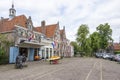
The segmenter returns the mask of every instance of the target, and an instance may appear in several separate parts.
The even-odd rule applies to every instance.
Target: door
[[[19,54],[19,48],[17,47],[10,47],[9,59],[9,63],[15,63],[16,62],[16,58]]]

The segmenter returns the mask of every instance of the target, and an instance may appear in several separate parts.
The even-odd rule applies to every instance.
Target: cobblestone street
[[[28,67],[24,67],[23,69],[16,69],[14,68],[14,64],[5,65],[1,65],[0,68],[0,80],[120,80],[120,64],[119,64],[116,62],[102,59],[90,58],[65,58],[61,60],[60,60],[59,64],[52,64],[52,65],[47,61],[41,61],[27,62]]]

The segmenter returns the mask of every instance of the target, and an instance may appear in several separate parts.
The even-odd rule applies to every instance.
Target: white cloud
[[[33,24],[36,26],[38,26],[40,25],[42,20],[45,20],[46,22],[46,24],[53,24],[58,22],[59,20],[60,24],[60,28],[63,28],[61,27],[66,26],[66,30],[67,38],[71,40],[75,40],[75,35],[77,32],[78,27],[82,24],[88,24],[89,28],[91,33],[95,31],[97,26],[100,24],[103,24],[107,22],[111,25],[111,27],[113,30],[113,36],[114,40],[118,42],[120,31],[120,27],[119,29],[120,23],[120,8],[119,3],[120,5],[120,0],[84,0],[14,0],[15,8],[17,12],[18,15],[23,14],[24,14],[28,17],[29,16],[31,16],[33,20]],[[0,11],[1,16],[6,17],[8,17],[9,16],[8,11],[11,6],[12,2],[12,0],[0,0]]]

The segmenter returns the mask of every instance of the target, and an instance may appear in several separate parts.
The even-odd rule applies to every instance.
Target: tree
[[[85,52],[86,54],[84,55],[89,56],[93,56],[91,54],[92,50],[91,45],[91,39],[89,38],[86,39],[85,48]]]
[[[8,57],[9,52],[8,54],[9,50],[10,45],[14,42],[9,41],[6,35],[4,34],[0,34],[0,64],[8,63],[9,58]]]
[[[82,24],[79,28],[77,34],[77,38],[76,39],[78,43],[79,44],[81,49],[79,49],[83,52],[85,52],[85,54],[89,53],[91,49],[90,48],[90,39],[88,38],[89,30],[88,26],[86,24]]]
[[[5,51],[5,53],[9,54],[8,53],[9,51],[9,47],[14,43],[8,39],[7,35],[3,34],[0,34],[0,48]]]
[[[100,39],[100,48],[103,50],[105,50],[107,47],[109,43],[109,41],[112,41],[113,40],[111,36],[112,36],[112,29],[111,29],[109,24],[107,23],[103,24],[101,24],[96,28],[100,36],[99,35]]]
[[[97,51],[99,50],[100,46],[100,40],[99,33],[98,32],[94,32],[90,35],[91,43],[92,53],[98,52]],[[93,55],[94,54],[92,54],[92,55]]]

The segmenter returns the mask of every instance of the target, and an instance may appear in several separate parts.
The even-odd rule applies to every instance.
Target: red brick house
[[[59,26],[59,22],[56,24],[46,25],[44,20],[43,22],[42,20],[41,25],[42,26],[35,27],[36,29],[36,31],[38,31],[45,35],[47,39],[49,39],[53,41],[54,45],[54,55],[56,55],[60,56],[60,50],[61,40]]]
[[[43,33],[45,35],[46,35],[47,38],[51,40],[53,40],[54,44],[55,44],[54,47],[54,55],[57,55],[63,57],[68,57],[66,56],[70,57],[72,53],[70,53],[74,51],[71,49],[73,49],[71,45],[69,43],[67,38],[66,37],[65,28],[64,26],[62,30],[60,30],[59,25],[59,23],[56,24],[46,25],[45,21],[42,21],[41,24],[41,26],[35,27],[36,31]]]
[[[0,22],[0,33],[5,34],[7,35],[8,39],[14,43],[14,46],[12,46],[11,45],[9,54],[10,59],[9,61],[10,63],[14,63],[17,55],[22,55],[24,53],[28,60],[34,60],[35,56],[41,53],[43,54],[41,54],[44,58],[48,58],[53,55],[64,56],[66,53],[67,47],[65,46],[68,46],[65,31],[65,26],[61,31],[59,27],[59,22],[55,24],[47,25],[46,26],[45,21],[43,21],[41,22],[41,26],[35,27],[34,26],[32,20],[32,19],[29,15],[28,19],[25,15],[20,15],[16,16],[16,11],[13,4],[12,3],[12,8],[9,9],[9,18],[5,18],[1,17]],[[54,46],[53,44],[54,42]],[[45,49],[42,49],[43,48]]]
[[[114,53],[116,51],[120,51],[120,44],[118,43],[114,43],[113,45]]]
[[[61,56],[65,56],[67,48],[67,40],[65,31],[65,27],[64,26],[62,30],[60,30],[61,41],[60,52],[61,50],[60,54],[61,52]]]

